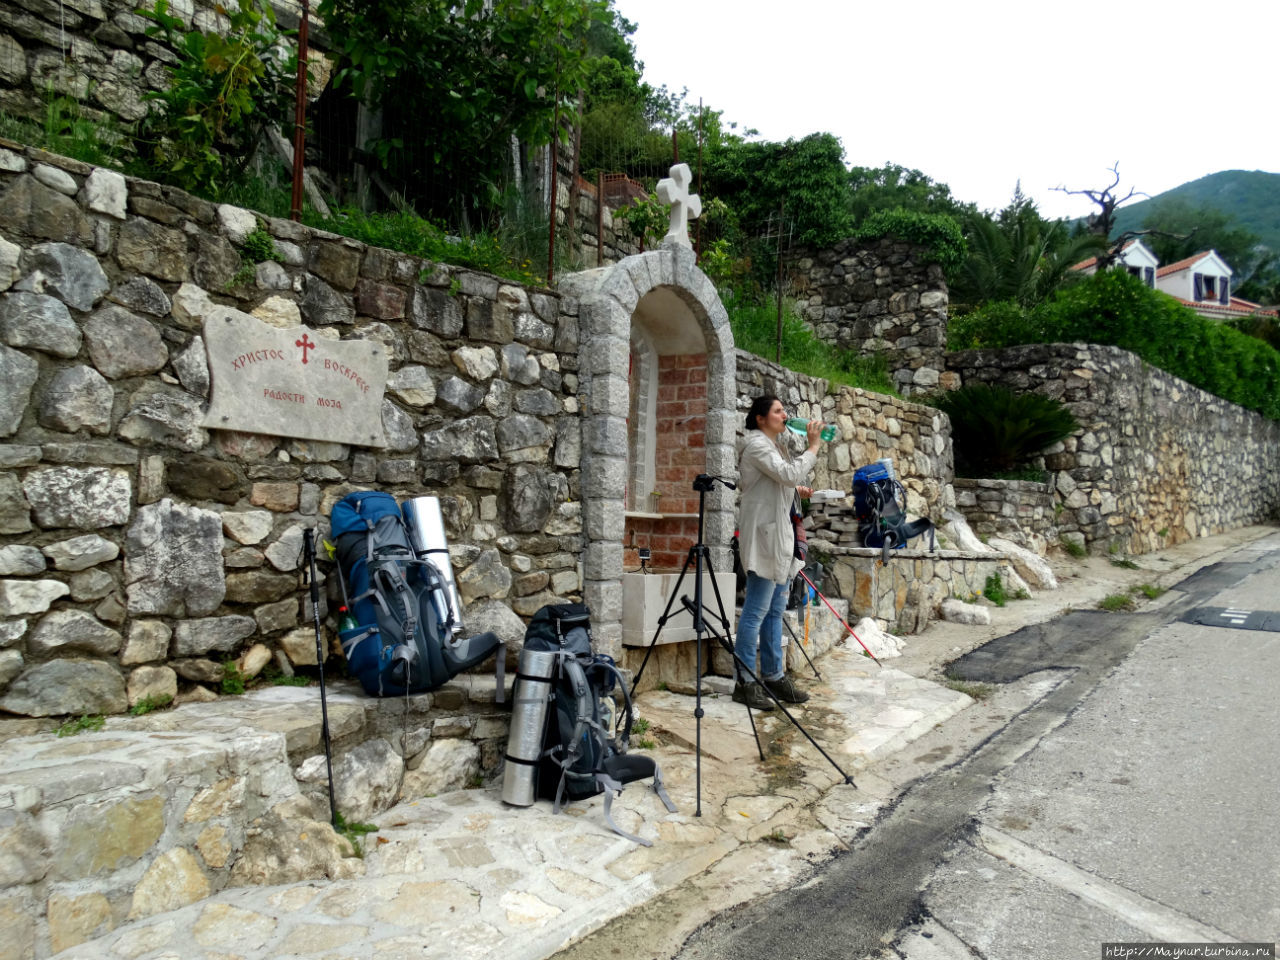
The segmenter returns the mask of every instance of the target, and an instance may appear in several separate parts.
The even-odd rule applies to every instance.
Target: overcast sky
[[[1110,184],[1112,165],[1118,161],[1122,193],[1130,187],[1153,195],[1214,172],[1230,169],[1280,171],[1280,4],[1273,0],[1216,0],[1209,2],[1130,0],[1074,4],[1000,0],[881,2],[858,0],[793,0],[766,4],[756,0],[615,0],[615,8],[639,27],[633,37],[647,83],[689,90],[689,101],[724,111],[724,120],[756,128],[763,139],[780,141],[826,130],[841,138],[847,165],[879,167],[888,161],[918,170],[950,187],[955,198],[992,210],[1006,205],[1018,180],[1045,216],[1081,216],[1093,209],[1088,199],[1054,192],[1054,186],[1096,189]]]

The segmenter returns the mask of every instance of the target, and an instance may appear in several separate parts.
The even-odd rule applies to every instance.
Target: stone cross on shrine
[[[671,206],[669,230],[663,239],[664,243],[670,242],[691,247],[688,237],[688,221],[699,217],[702,211],[700,196],[688,192],[692,182],[691,171],[687,164],[681,163],[670,167],[670,176],[659,181],[657,185],[657,195],[660,201]]]

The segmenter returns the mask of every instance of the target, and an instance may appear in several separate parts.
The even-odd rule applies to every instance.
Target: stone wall
[[[822,589],[825,595],[847,599],[852,617],[870,617],[887,622],[897,634],[912,634],[924,630],[943,602],[949,598],[972,601],[984,591],[988,576],[999,573],[1006,583],[1012,582],[1014,569],[1009,559],[1002,553],[972,553],[956,550],[926,551],[923,541],[913,541],[913,545],[892,553],[889,564],[883,564],[879,549],[839,547],[823,548],[830,567]]]
[[[617,262],[624,258],[641,252],[641,246],[624,220],[615,216],[618,206],[606,199],[604,207],[600,210],[597,185],[576,177],[569,168],[561,167],[557,184],[557,228],[571,231],[571,257],[581,269]]]
[[[823,341],[863,354],[885,354],[892,377],[903,395],[936,388],[945,368],[946,326],[949,296],[942,268],[925,257],[922,247],[888,238],[873,241],[844,240],[823,251],[802,251],[787,261],[788,276],[802,314]]]
[[[176,58],[162,38],[147,37],[146,30],[155,24],[133,12],[141,6],[150,8],[154,3],[139,4],[133,0],[0,0],[0,108],[8,113],[42,120],[47,91],[68,96],[80,103],[83,116],[94,121],[115,121],[124,126],[147,115],[146,93],[164,86],[164,64]],[[173,0],[169,13],[202,30],[219,31],[227,21],[213,0]],[[283,0],[274,4],[280,26],[297,28],[300,4]],[[311,49],[312,77],[323,87],[329,67],[320,51]],[[324,44],[321,34],[313,34],[310,45]]]
[[[999,536],[1043,552],[1046,544],[1057,542],[1059,536],[1056,524],[1058,498],[1051,484],[1028,481],[955,478],[956,506],[976,533],[984,537]]]
[[[582,514],[578,492],[580,440],[577,301],[546,290],[527,290],[488,275],[426,262],[278,220],[262,220],[281,259],[243,268],[237,246],[259,222],[249,212],[210,204],[175,190],[5,143],[0,151],[0,710],[30,716],[120,712],[145,697],[212,698],[230,658],[251,674],[271,663],[286,673],[315,664],[311,610],[301,597],[298,566],[303,529],[314,526],[323,538],[331,505],[349,490],[379,486],[398,496],[439,495],[468,628],[522,638],[522,615],[581,594]],[[303,324],[313,338],[376,340],[392,355],[381,419],[388,445],[379,449],[205,429],[201,422],[211,387],[202,332],[204,318],[229,307],[281,328]]]
[[[145,31],[155,24],[134,12],[141,6],[150,7],[155,0],[142,4],[131,0],[0,0],[0,111],[43,121],[49,92],[74,99],[87,119],[123,129],[147,115],[146,93],[164,88],[166,66],[176,58],[162,36],[148,37]],[[624,221],[614,219],[615,201],[598,210],[597,185],[574,176],[573,138],[558,151],[557,226],[573,232],[561,271],[612,263],[641,250]],[[228,20],[214,0],[173,0],[169,11],[193,28],[220,33]],[[326,55],[327,38],[313,5],[309,41],[310,97],[317,97],[326,87],[333,66]],[[297,29],[301,8],[297,0],[274,0],[273,5],[280,27]],[[532,157],[529,174],[542,183],[544,204],[548,195],[548,152],[543,148]]]
[[[835,489],[851,492],[854,469],[889,456],[907,493],[909,514],[941,520],[942,511],[955,506],[951,482],[954,476],[949,419],[936,409],[888,396],[846,386],[831,387],[826,380],[796,373],[770,361],[739,350],[737,357],[738,434],[745,433],[744,415],[754,397],[766,393],[780,397],[790,415],[823,420],[839,427],[836,439],[822,446],[812,485],[815,489]],[[791,441],[797,453],[803,449],[803,439],[796,435]]]
[[[1114,549],[1137,553],[1275,518],[1280,507],[1280,473],[1274,468],[1280,455],[1280,425],[1190,385],[1143,362],[1139,357],[1115,347],[1081,344],[1028,345],[999,351],[966,351],[948,355],[948,367],[967,383],[980,381],[1040,392],[1063,401],[1083,426],[1075,435],[1045,452],[1045,466],[1054,474],[1054,489],[1063,508],[1055,523],[1062,535],[1099,552]]]

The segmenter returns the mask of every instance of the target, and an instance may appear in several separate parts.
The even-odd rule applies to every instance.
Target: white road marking
[[[1128,889],[1098,877],[1039,850],[983,823],[978,830],[981,846],[989,853],[1004,860],[1047,882],[1107,911],[1156,940],[1175,943],[1186,942],[1238,943],[1237,939]]]

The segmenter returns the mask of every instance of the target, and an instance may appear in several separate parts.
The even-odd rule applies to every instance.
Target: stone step
[[[48,735],[16,737],[0,743],[0,768],[6,771],[0,794],[0,942],[22,946],[16,956],[43,958],[121,925],[172,911],[235,887],[348,877],[364,873],[364,863],[330,825],[319,688],[275,687],[136,717],[108,717],[102,729],[64,738]],[[343,680],[330,685],[327,700],[338,808],[350,822],[365,821],[406,799],[456,789],[496,769],[507,734],[509,710],[493,704],[493,676],[465,676],[430,694],[377,701]]]

